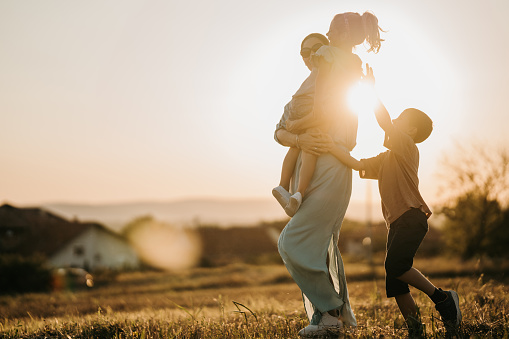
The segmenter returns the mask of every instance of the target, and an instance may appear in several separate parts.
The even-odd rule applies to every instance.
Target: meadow
[[[70,289],[48,293],[33,293],[0,296],[0,338],[298,338],[297,331],[307,325],[299,290],[282,265],[259,265],[233,264],[221,267],[197,268],[179,272],[159,272],[153,271],[117,273],[105,272],[96,276],[95,286],[90,289]],[[509,338],[509,289],[507,285],[508,262],[464,262],[454,259],[435,259],[416,260],[415,266],[426,272],[437,286],[458,291],[463,314],[463,323],[457,334],[457,338]],[[377,261],[375,266],[347,260],[346,267],[351,303],[358,321],[358,328],[345,328],[339,333],[330,333],[330,338],[407,338],[407,333],[395,302],[384,297],[383,265]],[[447,335],[431,302],[421,292],[413,290],[424,323],[427,338],[441,338]]]

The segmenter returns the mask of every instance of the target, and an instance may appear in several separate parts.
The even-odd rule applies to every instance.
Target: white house
[[[102,268],[122,269],[127,268],[137,268],[139,264],[138,256],[132,247],[127,243],[125,239],[97,224],[91,224],[89,227],[65,244],[48,258],[48,263],[54,267],[81,267],[90,270],[94,270]]]
[[[38,253],[46,257],[50,266],[55,267],[80,267],[89,270],[104,268],[119,269],[139,267],[139,259],[136,252],[122,236],[97,223],[83,223],[76,221],[69,221],[58,216],[38,208],[17,208],[6,204],[0,207],[0,253],[10,253],[22,255],[32,255]]]

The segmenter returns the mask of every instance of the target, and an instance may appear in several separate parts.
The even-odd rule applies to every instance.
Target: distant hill
[[[77,219],[81,221],[97,221],[116,231],[120,231],[127,223],[138,217],[150,215],[156,219],[181,226],[188,226],[200,224],[215,224],[221,226],[253,225],[263,221],[269,221],[280,220],[288,218],[282,209],[274,199],[196,199],[167,202],[141,202],[110,204],[87,204],[55,203],[43,204],[41,207],[69,219]],[[365,204],[351,201],[346,217],[355,220],[364,221],[366,210]],[[374,204],[371,214],[373,221],[380,221],[382,217],[379,204]]]

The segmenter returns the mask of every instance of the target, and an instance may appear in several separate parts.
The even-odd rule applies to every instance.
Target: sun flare
[[[374,114],[374,110],[377,100],[377,95],[373,85],[362,81],[360,81],[351,87],[347,97],[349,107],[358,117],[358,124],[357,145],[354,150],[354,156],[362,157],[371,156],[379,152],[383,151],[383,130],[379,127]]]
[[[348,104],[350,108],[354,112],[359,116],[368,114],[372,114],[376,100],[376,95],[373,86],[361,81],[352,86],[348,94]]]

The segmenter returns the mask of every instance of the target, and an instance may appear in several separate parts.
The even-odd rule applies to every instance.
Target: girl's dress
[[[311,324],[317,325],[321,318],[321,313],[335,309],[339,311],[342,320],[345,325],[356,326],[356,320],[350,305],[343,262],[337,245],[341,226],[351,196],[352,180],[352,170],[346,166],[332,155],[328,153],[318,156],[315,171],[300,208],[283,230],[279,238],[278,245],[279,252],[290,274],[302,291],[305,309]],[[316,53],[317,57],[330,64],[333,79],[337,79],[331,87],[326,106],[326,114],[335,118],[328,131],[336,145],[350,151],[356,146],[357,118],[347,107],[346,100],[347,91],[362,74],[362,64],[358,56],[329,46],[323,46]],[[290,113],[292,103],[303,86],[299,90],[285,108],[285,112],[276,129],[285,128],[285,122]],[[296,192],[301,164],[300,155],[292,179],[291,192]],[[309,78],[316,77],[315,68]]]

